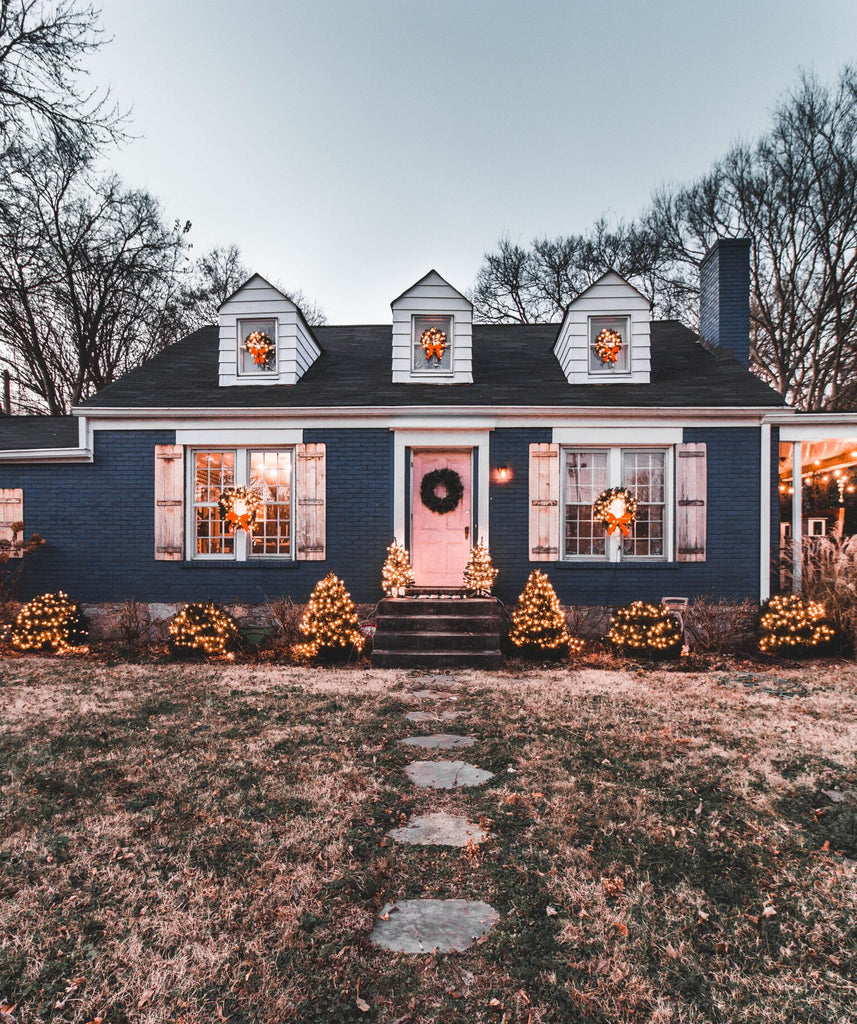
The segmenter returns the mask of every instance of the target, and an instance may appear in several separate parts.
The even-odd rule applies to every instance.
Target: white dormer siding
[[[281,292],[256,273],[219,307],[219,386],[262,386],[276,384],[295,384],[322,352],[298,307]],[[269,333],[272,326],[275,334],[276,349],[269,369],[257,370],[242,363],[243,343],[239,335],[242,326],[255,323]]]
[[[615,272],[609,271],[579,296],[570,306],[560,329],[554,349],[568,382],[572,384],[649,383],[651,366],[650,357],[651,304],[647,298]],[[592,355],[593,340],[602,326],[620,328],[629,350],[620,354],[615,364],[603,363]]]
[[[392,379],[394,383],[419,383],[443,385],[472,383],[472,303],[433,270],[391,303],[393,315],[392,342]],[[445,366],[432,359],[430,366],[424,357],[415,358],[415,345],[418,345],[421,332],[431,318],[438,318],[451,345],[451,350]]]

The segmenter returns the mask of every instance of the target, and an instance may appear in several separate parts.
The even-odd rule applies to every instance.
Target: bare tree
[[[46,411],[60,415],[176,339],[176,311],[181,308],[187,225],[166,225],[156,200],[147,192],[125,189],[114,176],[101,181],[78,169],[76,155],[44,150],[8,183],[0,216],[0,330],[4,343],[0,358],[8,366],[17,385],[22,411]]]
[[[116,138],[121,129],[121,119],[116,109],[110,106],[107,91],[88,90],[85,86],[84,58],[100,48],[103,42],[99,23],[100,11],[95,7],[70,0],[49,3],[44,0],[0,0],[0,143],[5,158],[28,149],[48,136],[59,149],[75,148],[87,153],[99,145]]]

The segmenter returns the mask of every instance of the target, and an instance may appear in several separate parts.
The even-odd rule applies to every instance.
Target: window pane
[[[289,555],[291,551],[291,521],[292,451],[250,451],[249,456],[249,485],[262,498],[262,505],[257,516],[251,542],[251,554],[256,555]]]
[[[276,320],[247,320],[239,322],[239,365],[241,374],[260,374],[273,372],[276,368],[276,349],[268,355],[264,363],[256,363],[252,354],[248,352],[245,343],[247,338],[251,333],[259,331],[267,335],[271,343],[276,347]]]
[[[414,318],[413,359],[413,370],[417,372],[450,371],[452,364],[452,319],[447,316],[432,317],[428,316],[418,316]],[[429,353],[423,348],[422,339],[424,334],[433,328],[445,336],[445,343],[442,356],[438,360],[436,348]],[[439,340],[435,334],[435,342]]]
[[[593,519],[592,506],[600,493],[607,487],[607,475],[608,453],[604,451],[568,451],[566,456],[565,505],[565,554],[572,555],[606,556],[606,532],[602,523]]]
[[[235,486],[235,451],[223,452],[195,452],[194,457],[194,517],[196,529],[195,552],[200,555],[231,555],[234,551],[234,536],[227,532],[219,514],[218,500],[222,491]]]
[[[630,351],[629,320],[624,317],[592,317],[589,322],[589,372],[617,373],[627,373],[630,369]],[[622,345],[615,353],[616,358],[613,362],[609,356],[603,360],[596,347],[598,339],[605,332],[611,332],[606,335],[604,340],[610,342],[613,334],[618,335]]]
[[[653,452],[625,451],[622,458],[623,474],[623,485],[633,493],[638,502],[636,519],[632,527],[630,536],[623,538],[623,554],[630,556],[665,556],[665,452]]]

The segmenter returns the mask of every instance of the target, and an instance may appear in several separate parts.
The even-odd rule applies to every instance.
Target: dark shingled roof
[[[79,419],[71,416],[2,416],[0,420],[0,450],[26,450],[68,448],[76,448],[79,443]]]
[[[652,371],[650,384],[569,385],[552,350],[559,325],[473,325],[473,384],[447,386],[391,383],[391,326],[314,327],[322,354],[296,385],[218,387],[218,328],[208,326],[180,341],[85,402],[82,408],[248,407],[313,408],[385,406],[438,406],[703,407],[782,406],[783,398],[729,356],[714,355],[699,344],[696,335],[675,320],[652,323]]]

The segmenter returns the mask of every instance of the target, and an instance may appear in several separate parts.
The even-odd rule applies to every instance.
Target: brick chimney
[[[700,267],[700,332],[703,342],[729,352],[744,366],[749,368],[749,343],[750,239],[719,239],[704,257]]]

